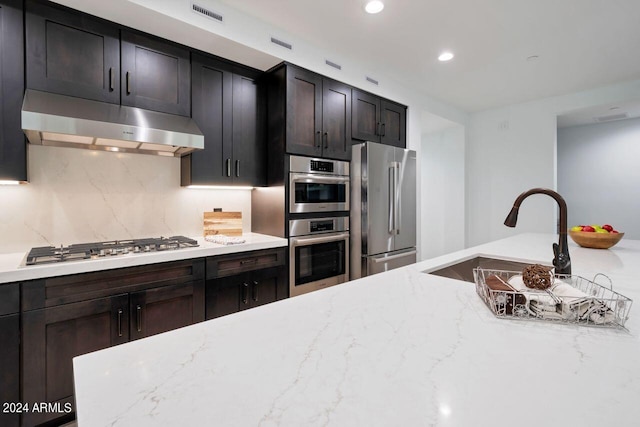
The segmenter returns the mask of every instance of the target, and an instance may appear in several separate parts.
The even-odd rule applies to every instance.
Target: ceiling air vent
[[[618,113],[620,114],[615,114],[611,115],[596,117],[595,116],[594,121],[599,122],[604,122],[618,120],[629,118],[627,113]]]
[[[271,42],[287,49],[292,50],[292,46],[291,44],[281,40],[271,37]]]
[[[223,22],[223,16],[220,14],[193,3],[192,6],[192,10],[197,13],[203,15],[207,17],[215,20],[219,22]]]
[[[378,80],[376,80],[368,76],[366,76],[366,80],[371,83],[375,85],[379,85],[379,84]]]
[[[343,69],[342,68],[341,65],[338,64],[329,60],[325,60],[326,65],[330,66],[339,70]]]

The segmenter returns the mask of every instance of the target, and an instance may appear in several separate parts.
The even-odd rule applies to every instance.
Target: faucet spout
[[[550,189],[538,188],[534,188],[519,195],[515,201],[513,207],[504,222],[507,227],[515,227],[517,221],[518,213],[521,203],[528,197],[533,194],[545,194],[551,197],[558,203],[560,212],[559,217],[559,239],[558,243],[553,245],[554,258],[553,263],[556,274],[571,274],[571,264],[568,247],[567,236],[567,206],[565,200],[556,192]]]

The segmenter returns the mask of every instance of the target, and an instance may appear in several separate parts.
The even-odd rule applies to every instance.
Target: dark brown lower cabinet
[[[179,285],[163,287],[130,294],[130,340],[142,338],[190,325],[204,320],[204,281],[200,281],[187,285]]]
[[[275,267],[207,281],[206,318],[211,319],[273,302],[280,299],[286,298],[287,288],[285,269],[281,267]]]
[[[20,371],[19,367],[20,343],[20,329],[19,314],[12,314],[10,315],[0,316],[0,403],[0,426],[13,427],[19,425],[19,417],[18,408],[10,405],[20,403]]]
[[[31,405],[43,403],[49,406],[47,411],[22,413],[21,426],[34,426],[43,423],[54,425],[73,419],[75,411],[72,359],[77,356],[203,321],[205,317],[205,303],[204,258],[45,279],[22,284],[22,352],[21,361],[22,385],[21,402]]]
[[[115,296],[31,311],[23,313],[23,397],[22,402],[31,405],[43,402],[59,405],[60,412],[29,412],[23,414],[23,425],[30,426],[61,417],[74,410],[72,357],[127,342],[129,338],[128,321],[129,295],[124,294]],[[65,412],[66,407],[71,411]]]
[[[206,258],[206,318],[211,319],[280,300],[288,297],[288,280],[286,272],[286,248],[275,248],[213,257]]]

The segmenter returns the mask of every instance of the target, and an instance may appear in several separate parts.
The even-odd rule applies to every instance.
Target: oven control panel
[[[310,167],[311,171],[316,172],[334,173],[334,163],[329,161],[310,160]]]
[[[334,220],[333,219],[329,220],[310,220],[310,232],[312,233],[323,232],[334,231],[335,227]]]
[[[299,219],[289,221],[289,237],[301,236],[324,233],[341,232],[349,231],[349,217],[327,217],[323,218]]]
[[[332,160],[320,158],[311,158],[302,156],[290,155],[289,158],[289,173],[293,174],[297,173],[312,174],[318,174],[342,176],[350,176],[349,163],[346,161]]]

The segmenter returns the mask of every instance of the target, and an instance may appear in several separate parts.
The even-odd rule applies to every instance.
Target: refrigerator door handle
[[[395,167],[392,163],[388,170],[388,186],[389,208],[388,227],[388,231],[391,235],[395,233],[395,191],[396,187],[395,176]]]
[[[394,195],[395,204],[394,209],[394,224],[395,234],[400,234],[400,220],[401,198],[401,190],[398,188],[400,184],[399,181],[400,181],[399,177],[400,173],[400,165],[397,161],[394,165],[394,170],[395,174],[394,181],[395,186]]]
[[[399,254],[386,257],[382,257],[373,259],[373,262],[377,264],[378,263],[382,263],[410,256],[416,255],[417,252],[414,250],[412,251],[406,252]]]

